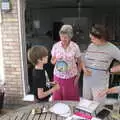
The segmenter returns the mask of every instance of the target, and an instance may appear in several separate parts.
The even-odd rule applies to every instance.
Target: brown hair
[[[103,38],[106,42],[107,41],[109,40],[109,36],[107,28],[106,29],[104,25],[96,24],[94,25],[93,25],[90,31],[90,34],[94,36],[99,39]]]
[[[42,58],[48,56],[48,51],[46,47],[42,46],[35,46],[31,47],[28,51],[28,60],[34,65],[36,65],[38,61],[38,59],[41,59],[42,61]]]

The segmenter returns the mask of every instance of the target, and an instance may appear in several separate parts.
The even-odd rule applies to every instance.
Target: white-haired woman
[[[75,42],[71,41],[71,40],[73,36],[73,30],[71,25],[63,25],[60,30],[59,33],[60,37],[60,41],[59,41],[55,44],[53,46],[51,53],[52,54],[51,63],[55,65],[54,70],[54,81],[58,82],[60,86],[60,89],[56,91],[53,95],[53,100],[79,100],[79,95],[78,84],[80,69],[81,68],[77,65],[80,65],[81,59],[80,60],[81,54],[79,47]]]

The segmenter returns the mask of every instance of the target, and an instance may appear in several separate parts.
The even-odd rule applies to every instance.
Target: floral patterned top
[[[53,45],[52,52],[51,50],[52,57],[56,57],[57,59],[57,60],[54,70],[54,75],[61,78],[66,79],[68,79],[75,76],[76,75],[77,75],[78,70],[76,62],[77,58],[78,58],[82,55],[81,54],[79,47],[75,42],[72,41],[71,40],[69,45],[65,50],[62,46],[61,41],[57,42],[57,43]]]

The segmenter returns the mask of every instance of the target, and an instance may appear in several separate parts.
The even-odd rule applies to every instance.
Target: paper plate
[[[50,108],[50,112],[52,112],[56,114],[58,114],[62,116],[68,117],[71,113],[71,111],[68,105],[67,105],[63,103],[57,103]]]

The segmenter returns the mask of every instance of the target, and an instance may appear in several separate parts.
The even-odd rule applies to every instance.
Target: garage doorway
[[[23,33],[25,37],[24,38],[26,39],[26,43],[24,43],[26,46],[26,53],[27,53],[28,48],[35,45],[42,45],[46,46],[49,50],[49,55],[53,44],[59,40],[58,32],[62,24],[72,24],[74,28],[75,25],[75,33],[80,33],[75,35],[79,38],[76,42],[78,43],[82,52],[86,49],[89,43],[89,29],[93,23],[100,23],[106,25],[109,29],[111,40],[114,43],[119,47],[120,43],[118,42],[120,38],[120,33],[119,35],[120,29],[120,14],[119,12],[120,8],[120,4],[119,0],[115,0],[117,1],[115,3],[114,0],[109,1],[109,0],[103,1],[105,0],[27,0],[23,3],[25,4],[25,9],[24,14],[25,24],[23,24],[23,26],[25,33]],[[27,82],[25,80],[25,92],[26,94],[30,92],[32,92],[27,89],[31,80],[31,71],[33,66],[29,63],[28,62],[25,68],[28,74],[26,74],[25,73]],[[50,78],[52,81],[52,74],[53,66],[49,63],[47,67]],[[26,61],[28,57],[25,57]],[[25,55],[28,56],[26,55],[28,54],[23,54]]]

